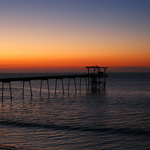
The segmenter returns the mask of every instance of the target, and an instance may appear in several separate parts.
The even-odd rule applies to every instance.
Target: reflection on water
[[[64,87],[66,91],[63,95],[61,87],[61,82],[58,86],[57,92],[55,95],[55,84],[51,82],[50,96],[48,97],[46,82],[43,82],[42,94],[40,98],[40,82],[36,81],[32,83],[33,97],[30,96],[30,88],[25,85],[25,95],[23,100],[22,98],[22,83],[13,83],[12,86],[13,97],[12,102],[7,91],[8,89],[6,85],[4,94],[5,97],[3,101],[0,98],[0,134],[1,136],[0,143],[4,145],[14,144],[15,147],[26,147],[44,149],[48,148],[59,149],[100,149],[133,149],[140,148],[149,149],[150,141],[149,143],[150,131],[150,104],[149,81],[145,82],[145,78],[136,79],[132,80],[128,78],[120,77],[122,80],[114,77],[108,80],[106,90],[91,91],[85,90],[86,86],[82,82],[81,91],[75,92],[74,85],[70,87],[69,94],[67,90],[67,82],[64,81]]]

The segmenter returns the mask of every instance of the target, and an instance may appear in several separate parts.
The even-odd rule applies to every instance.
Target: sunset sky
[[[120,72],[124,71],[129,72],[150,72],[150,0],[0,0],[0,72],[83,72],[85,71],[84,67],[94,65],[109,67],[108,72]]]

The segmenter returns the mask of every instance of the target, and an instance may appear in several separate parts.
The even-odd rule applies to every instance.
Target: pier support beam
[[[77,90],[76,85],[76,81],[74,77],[75,90],[76,92]]]
[[[10,95],[12,101],[12,94],[11,87],[11,83],[9,82]]]
[[[32,97],[32,92],[31,81],[29,81],[30,87],[31,99]]]
[[[2,102],[3,100],[3,95],[4,83],[2,81]]]
[[[62,83],[63,95],[64,93],[64,89],[63,82],[63,78],[61,79]]]
[[[23,83],[23,89],[22,98],[24,98],[24,80]]]
[[[40,96],[41,98],[41,93],[42,85],[42,81],[41,79],[40,90]]]
[[[50,94],[49,88],[49,84],[48,79],[46,80],[47,82],[48,94],[48,98]],[[43,80],[41,78],[40,90],[40,98],[41,96],[42,86],[42,82]]]
[[[31,81],[29,79],[28,83],[29,82],[30,89],[31,99],[32,97],[32,92]],[[23,87],[22,98],[24,98],[24,87],[25,81],[23,79]]]
[[[6,82],[9,83],[10,96],[10,97],[12,101],[12,94],[11,87],[11,83],[10,82]],[[2,82],[2,102],[3,100],[3,94],[4,86],[4,82]]]
[[[63,78],[58,78],[61,79],[62,85],[63,95],[64,93],[64,89]],[[56,95],[57,83],[57,79],[56,77],[55,88],[55,93]]]

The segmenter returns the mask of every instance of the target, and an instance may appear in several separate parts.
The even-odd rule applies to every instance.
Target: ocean
[[[75,91],[74,80],[70,79],[70,89],[68,94],[68,80],[64,78],[64,94],[62,90],[61,79],[58,83],[56,94],[55,93],[55,80],[49,80],[50,94],[48,97],[47,82],[43,80],[41,96],[40,95],[40,81],[31,81],[32,87],[32,92],[33,96],[30,95],[30,87],[28,82],[25,82],[24,98],[22,98],[22,82],[11,82],[13,100],[10,99],[9,84],[7,83],[4,84],[4,90],[3,101],[2,98],[2,83],[0,83],[0,149],[34,149],[38,150],[45,149],[85,149],[116,150],[129,149],[136,150],[138,149],[143,150],[150,149],[150,73],[108,73],[105,91],[103,89],[93,92],[86,89],[86,82],[82,78],[81,87],[81,91],[79,91],[79,79],[76,79],[77,91]],[[39,76],[44,74],[0,74],[0,78],[23,76]]]

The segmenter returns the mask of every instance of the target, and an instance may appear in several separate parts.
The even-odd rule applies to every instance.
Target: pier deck
[[[41,80],[56,79],[70,78],[74,78],[81,77],[79,78],[94,77],[107,77],[107,75],[101,75],[101,76],[93,74],[79,74],[75,75],[60,75],[56,76],[58,75],[54,76],[45,76],[31,77],[25,77],[11,78],[2,78],[1,77],[0,82],[6,82],[21,81],[26,81],[37,80]]]

